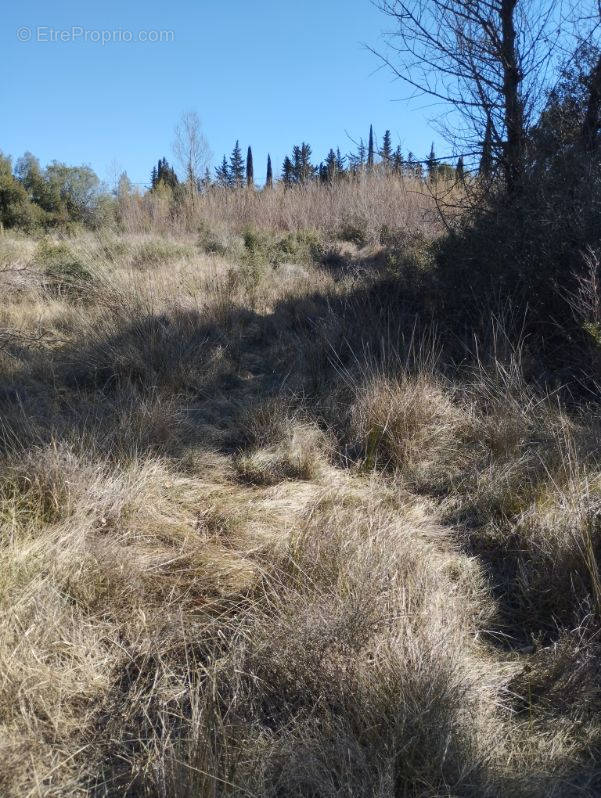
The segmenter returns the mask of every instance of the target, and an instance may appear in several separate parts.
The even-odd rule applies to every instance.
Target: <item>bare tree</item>
[[[376,53],[400,79],[411,86],[417,94],[429,95],[460,115],[461,122],[456,117],[442,127],[455,146],[475,152],[480,150],[487,127],[491,136],[495,162],[500,165],[508,192],[518,193],[522,182],[525,158],[525,134],[530,123],[539,111],[544,100],[554,53],[559,46],[559,29],[563,14],[556,0],[377,0],[378,7],[396,21],[395,30],[386,37],[395,58]]]
[[[599,34],[601,27],[601,0],[597,0],[595,12],[588,16],[584,14],[583,21],[586,27],[585,32],[580,35],[581,43],[587,43],[597,47],[597,59],[590,75],[589,88],[584,118],[581,130],[581,142],[586,152],[593,152],[598,145],[598,134],[601,127],[601,48],[599,44]]]
[[[173,145],[173,151],[176,158],[186,175],[186,182],[193,197],[197,193],[201,178],[209,164],[211,155],[207,140],[202,130],[201,122],[197,113],[193,111],[183,112],[175,129],[175,135]]]

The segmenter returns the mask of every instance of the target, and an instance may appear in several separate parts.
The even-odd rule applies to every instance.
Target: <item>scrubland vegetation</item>
[[[601,420],[576,363],[569,380],[562,361],[543,358],[531,331],[514,338],[515,319],[491,313],[464,335],[464,317],[448,305],[447,250],[477,228],[459,221],[450,242],[429,189],[381,175],[365,179],[353,193],[318,185],[268,193],[218,192],[200,207],[195,232],[161,222],[154,233],[148,227],[34,236],[8,231],[0,238],[2,273],[1,429],[2,621],[0,631],[2,794],[7,796],[394,795],[596,795],[601,785],[599,528]],[[595,359],[596,339],[584,332],[579,354]]]
[[[442,89],[407,73],[427,93],[448,91],[479,133],[480,162],[443,168],[432,153],[426,174],[386,145],[378,155],[373,138],[347,169],[334,150],[316,171],[307,145],[298,146],[275,182],[270,163],[265,188],[255,188],[251,150],[244,173],[240,146],[218,169],[216,183],[197,174],[203,144],[193,116],[185,117],[178,141],[187,176],[180,181],[164,158],[152,173],[152,187],[142,195],[121,180],[115,196],[101,200],[92,174],[53,163],[42,172],[36,159],[0,160],[0,792],[6,798],[171,798],[230,795],[281,798],[592,796],[601,795],[601,420],[599,389],[601,374],[601,58],[592,38],[581,39],[550,87],[539,49],[554,41],[538,3],[393,0],[380,4],[400,25],[397,51],[441,72]]]

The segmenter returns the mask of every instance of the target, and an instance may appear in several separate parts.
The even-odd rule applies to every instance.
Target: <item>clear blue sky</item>
[[[436,112],[425,101],[401,102],[408,90],[381,68],[364,43],[379,47],[381,34],[391,23],[367,0],[230,0],[226,2],[203,0],[84,0],[24,0],[5,4],[0,39],[3,67],[0,97],[3,118],[0,133],[0,150],[16,158],[28,149],[40,158],[43,165],[54,159],[73,164],[90,164],[102,179],[111,179],[116,166],[127,171],[133,182],[147,184],[153,163],[164,154],[172,162],[173,129],[182,110],[199,112],[216,164],[239,137],[243,149],[252,144],[258,181],[263,181],[267,152],[271,153],[277,174],[285,154],[304,139],[312,145],[315,161],[321,160],[331,146],[339,145],[343,154],[354,147],[347,135],[367,138],[371,122],[380,140],[385,129],[390,127],[394,142],[424,158],[433,139],[441,156],[447,151],[427,122]],[[127,37],[137,38],[139,31],[172,31],[172,42],[126,42]],[[122,41],[99,43],[100,31],[118,31]],[[50,28],[76,40],[51,42]]]

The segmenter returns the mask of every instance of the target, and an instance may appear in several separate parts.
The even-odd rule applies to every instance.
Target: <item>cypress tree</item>
[[[272,188],[273,184],[273,175],[271,158],[268,153],[267,163],[266,186],[268,188]]]
[[[244,163],[238,139],[236,141],[234,148],[230,157],[230,162],[229,171],[231,184],[235,187],[241,187],[244,185],[245,173]]]
[[[370,125],[369,141],[367,159],[367,164],[368,170],[372,170],[374,163],[374,144],[373,125]]]
[[[249,145],[247,153],[246,170],[247,186],[249,187],[254,186],[254,171],[252,150]]]

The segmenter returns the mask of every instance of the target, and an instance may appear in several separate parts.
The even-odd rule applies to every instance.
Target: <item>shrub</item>
[[[163,238],[154,238],[141,244],[133,255],[132,264],[137,267],[154,266],[181,258],[189,257],[192,253],[191,247]]]
[[[45,285],[51,292],[69,295],[74,297],[82,295],[86,287],[92,280],[93,276],[87,264],[74,254],[65,242],[53,242],[48,239],[42,239],[39,243],[34,256],[34,264],[42,268],[46,278]]]
[[[368,241],[368,220],[359,216],[354,216],[344,220],[339,230],[338,235],[339,239],[353,243],[359,247],[365,246]]]

